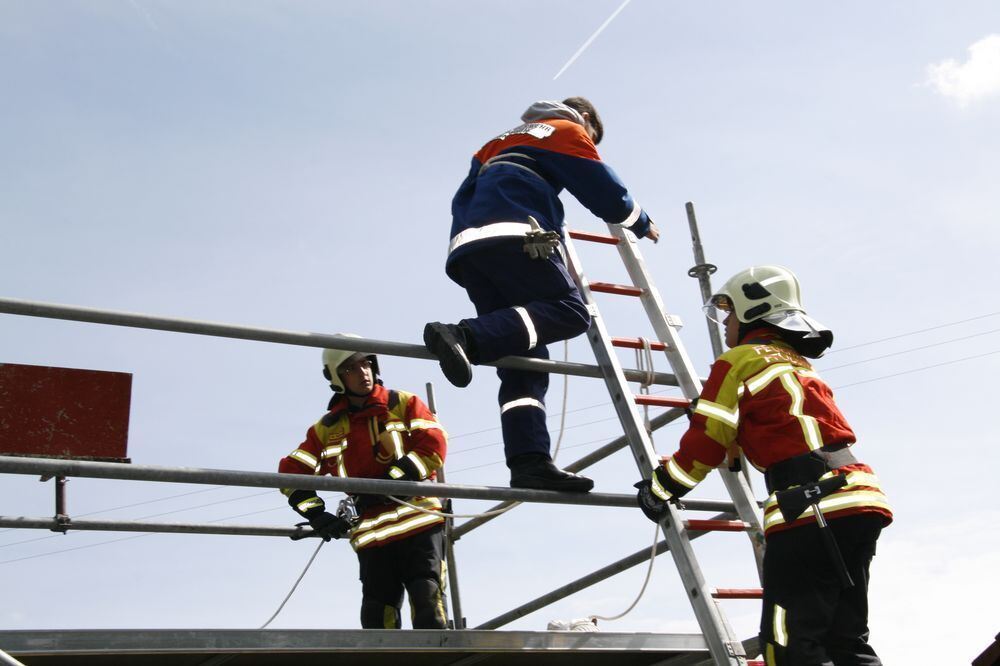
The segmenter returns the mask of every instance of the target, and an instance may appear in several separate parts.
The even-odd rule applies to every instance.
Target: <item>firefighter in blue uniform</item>
[[[658,230],[611,168],[602,162],[595,146],[603,136],[603,125],[593,105],[577,96],[560,102],[542,101],[532,104],[520,118],[524,123],[490,140],[473,156],[470,171],[453,198],[451,238],[445,272],[466,290],[479,316],[462,320],[457,324],[427,323],[423,335],[426,346],[439,360],[444,375],[456,386],[467,386],[472,377],[471,364],[491,362],[509,355],[548,358],[547,344],[577,336],[589,329],[590,316],[560,254],[564,213],[558,194],[565,188],[595,215],[608,223],[622,225],[640,237],[658,240]],[[549,374],[500,368],[499,401],[505,453],[513,487],[588,492],[594,486],[591,479],[560,470],[552,463],[544,406]]]

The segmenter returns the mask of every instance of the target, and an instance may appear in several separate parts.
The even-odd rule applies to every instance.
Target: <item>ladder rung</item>
[[[572,239],[592,242],[606,244],[619,244],[619,239],[613,236],[602,234],[580,231],[570,230],[569,235]]]
[[[748,660],[747,662],[747,666],[766,666],[766,662],[761,660]]]
[[[641,288],[629,285],[620,285],[611,283],[599,282],[591,282],[590,287],[591,291],[621,295],[634,296],[640,296],[645,292]]]
[[[749,524],[743,521],[735,520],[684,520],[685,527],[689,530],[698,531],[718,531],[735,532],[744,531],[749,528]]]
[[[720,599],[762,599],[762,588],[715,588],[712,592],[713,598]]]
[[[686,398],[666,396],[657,396],[642,394],[634,395],[635,404],[642,405],[646,405],[666,407],[671,407],[686,408],[690,406],[690,401]]]
[[[640,349],[645,349],[641,338],[628,338],[612,337],[612,344],[617,347],[623,348]],[[667,344],[659,341],[649,340],[648,342],[650,349],[657,351],[664,351],[668,348]]]

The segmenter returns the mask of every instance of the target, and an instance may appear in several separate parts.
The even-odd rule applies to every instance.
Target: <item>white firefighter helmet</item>
[[[373,382],[380,383],[377,357],[373,354],[348,350],[328,348],[323,350],[322,357],[324,369],[323,374],[329,381],[332,389],[338,393],[344,393],[346,389],[337,372],[338,368],[343,364],[349,362],[354,362],[367,357],[372,363]],[[357,334],[341,333],[340,337],[361,338]]]
[[[704,308],[708,317],[720,323],[731,311],[743,325],[758,321],[767,323],[788,333],[788,340],[802,355],[817,358],[832,344],[833,334],[827,327],[807,315],[802,305],[799,281],[793,272],[784,267],[775,265],[752,266],[734,275],[709,299]]]

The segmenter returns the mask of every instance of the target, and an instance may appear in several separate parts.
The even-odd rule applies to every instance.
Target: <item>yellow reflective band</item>
[[[360,535],[351,541],[357,549],[373,541],[381,541],[394,536],[428,525],[443,521],[443,518],[435,515],[425,514],[421,514],[403,522],[377,530],[373,530]]]
[[[805,441],[810,450],[817,450],[823,446],[822,438],[816,418],[804,414],[803,409],[805,397],[803,388],[794,374],[781,374],[782,385],[792,398],[792,403],[789,409],[789,414],[795,417],[800,423]]]
[[[410,431],[425,429],[441,429],[441,426],[437,422],[423,419],[413,419],[410,423]]]
[[[405,424],[399,421],[394,421],[392,422],[387,422],[385,425],[385,429],[388,431],[405,431],[406,429]]]
[[[402,437],[398,431],[392,431],[390,434],[394,449],[394,456],[397,461],[405,455]]]
[[[344,448],[340,445],[333,445],[325,448],[321,453],[321,458],[324,459],[339,456]]]
[[[823,499],[819,505],[820,510],[824,515],[851,508],[881,508],[891,512],[887,499],[881,491],[857,491],[840,492]],[[778,509],[773,495],[766,500],[763,511],[765,515],[764,525],[765,529],[786,523],[781,513]],[[802,517],[812,516],[811,510],[802,514]]]
[[[401,505],[397,508],[388,510],[372,518],[363,521],[356,527],[360,531],[373,529],[388,522],[399,520],[401,518],[417,512],[416,509]],[[439,510],[441,505],[437,498],[422,498],[409,503],[425,509]]]
[[[671,500],[672,493],[662,486],[658,479],[657,475],[654,473],[651,478],[652,483],[651,488],[652,492],[659,498],[665,501]]]
[[[667,471],[674,480],[688,488],[694,488],[699,482],[686,472],[675,462],[673,458],[670,458],[667,462],[666,467]]]
[[[820,379],[820,375],[814,371],[800,368],[796,370],[796,374],[801,377],[816,379]]]
[[[774,608],[773,627],[773,633],[775,641],[778,645],[787,647],[788,641],[788,636],[786,624],[786,612],[784,608],[779,605],[775,604]]]
[[[318,461],[313,455],[308,452],[301,449],[297,449],[288,456],[314,469],[318,466]]]
[[[421,480],[427,478],[429,473],[427,467],[420,458],[415,452],[410,452],[406,457],[412,461],[417,468]]]
[[[398,467],[394,466],[389,469],[388,473],[392,478],[397,480],[403,476],[404,476],[404,472]]]
[[[739,423],[739,411],[738,407],[731,410],[719,404],[702,399],[699,399],[695,408],[695,413],[701,414],[707,417],[722,421],[736,429]]]
[[[302,512],[314,507],[321,507],[325,506],[323,500],[317,497],[313,497],[303,501],[297,504],[297,509]]]

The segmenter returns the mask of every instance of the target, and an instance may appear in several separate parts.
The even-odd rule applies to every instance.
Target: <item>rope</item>
[[[261,629],[266,628],[278,615],[282,610],[311,566],[319,551],[326,542],[321,538],[318,545],[302,572],[286,596],[272,616],[259,628]]]
[[[637,369],[646,373],[645,379],[640,382],[640,394],[650,395],[650,386],[653,385],[655,378],[654,365],[651,347],[649,340],[644,337],[638,337],[639,340],[642,345],[642,350],[636,349],[636,361]],[[649,405],[644,405],[643,412],[644,426],[649,437],[652,438],[652,428],[649,416]]]
[[[655,525],[653,541],[650,552],[650,560],[645,579],[639,592],[636,598],[629,607],[619,614],[612,616],[607,616],[593,615],[589,616],[592,621],[600,620],[611,621],[619,619],[631,612],[641,599],[650,581],[656,554],[656,547],[658,542],[659,530],[659,525]]]

